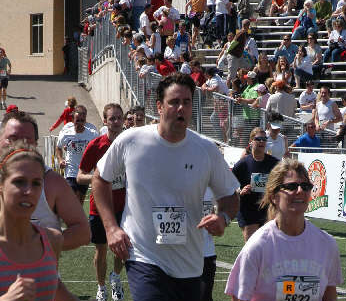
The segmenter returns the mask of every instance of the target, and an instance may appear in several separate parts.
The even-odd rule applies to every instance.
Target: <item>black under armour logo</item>
[[[185,169],[188,170],[188,169],[192,170],[193,169],[193,165],[191,164],[192,165],[188,164],[185,164]]]

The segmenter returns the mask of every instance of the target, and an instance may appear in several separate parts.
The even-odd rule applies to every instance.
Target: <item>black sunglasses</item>
[[[300,183],[294,182],[290,182],[292,183],[287,183],[279,185],[276,189],[277,191],[281,189],[287,190],[290,191],[296,191],[300,185],[301,189],[306,192],[310,191],[313,187],[313,185],[309,182],[304,182]]]
[[[265,142],[267,141],[267,137],[254,137],[253,141],[254,140],[260,142],[260,141]]]

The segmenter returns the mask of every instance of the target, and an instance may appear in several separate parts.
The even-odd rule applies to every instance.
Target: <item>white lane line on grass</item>
[[[224,268],[230,270],[233,268],[233,264],[228,263],[226,262],[220,261],[216,261],[216,266],[222,268]]]
[[[341,240],[346,240],[346,237],[334,236],[333,237],[333,238]]]

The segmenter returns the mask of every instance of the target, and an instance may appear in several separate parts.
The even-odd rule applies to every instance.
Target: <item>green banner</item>
[[[310,202],[306,211],[306,213],[317,210],[318,209],[324,207],[328,207],[328,196],[326,195],[322,195],[324,196],[320,196]]]

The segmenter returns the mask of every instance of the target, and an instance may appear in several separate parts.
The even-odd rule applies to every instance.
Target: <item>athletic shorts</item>
[[[216,255],[208,257],[204,257],[204,265],[202,277],[201,282],[201,301],[213,301],[212,296],[214,281],[216,269]]]
[[[202,16],[202,14],[200,13],[196,13],[193,17],[188,20],[192,23],[190,24],[192,24],[196,27],[199,28],[200,26],[200,20]]]
[[[239,227],[242,228],[249,225],[255,224],[259,224],[260,226],[264,225],[265,222],[267,217],[267,209],[261,209],[255,210],[249,209],[244,206],[242,208],[242,205],[237,215],[237,219]]]
[[[107,242],[106,232],[105,231],[101,217],[98,215],[89,215],[89,223],[91,231],[92,236],[91,237],[91,242],[95,244],[106,244]],[[115,216],[117,221],[118,225],[120,225],[123,211],[119,211],[121,212],[117,212]]]
[[[0,88],[2,88],[7,89],[8,85],[8,78],[2,78],[0,84]]]
[[[67,177],[66,180],[71,188],[72,188],[74,192],[79,192],[83,195],[85,195],[87,191],[88,187],[88,185],[81,185],[77,183],[76,178],[71,177]]]
[[[131,294],[134,301],[179,301],[183,300],[196,301],[200,301],[200,295],[201,277],[187,278],[175,278],[168,275],[161,269],[158,266],[137,261],[132,261],[128,260],[125,264],[127,272],[127,276]]]

